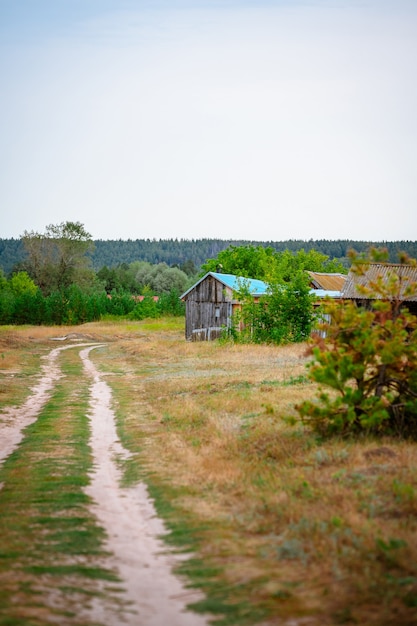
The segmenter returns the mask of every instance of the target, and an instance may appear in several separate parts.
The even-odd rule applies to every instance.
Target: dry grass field
[[[112,388],[120,438],[134,456],[123,464],[127,484],[144,479],[170,531],[169,542],[193,555],[180,567],[194,585],[203,589],[207,598],[197,608],[209,610],[221,624],[278,624],[284,626],[358,624],[362,626],[411,625],[417,624],[417,444],[386,439],[322,440],[299,424],[291,427],[285,418],[298,416],[293,405],[315,395],[316,387],[306,379],[306,345],[270,346],[236,345],[222,342],[188,343],[184,341],[183,320],[164,319],[150,322],[89,324],[73,328],[0,328],[0,401],[3,406],[22,402],[39,367],[40,357],[54,347],[51,338],[76,332],[88,339],[107,342],[106,348],[94,352],[91,357]]]

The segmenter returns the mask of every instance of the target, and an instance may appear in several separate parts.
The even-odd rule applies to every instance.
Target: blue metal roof
[[[181,300],[200,283],[210,275],[217,279],[221,283],[235,291],[239,291],[243,287],[247,288],[252,295],[257,296],[265,295],[268,291],[268,285],[264,282],[260,280],[247,278],[229,274],[225,274],[213,272],[209,272],[200,279],[184,293],[180,297]]]
[[[260,280],[247,278],[229,274],[226,274],[211,272],[208,273],[224,284],[235,291],[238,291],[244,287],[247,288],[252,295],[265,295],[268,291],[268,285],[264,282]]]

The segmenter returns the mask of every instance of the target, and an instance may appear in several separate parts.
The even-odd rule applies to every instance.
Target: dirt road
[[[22,406],[6,410],[0,416],[0,462],[4,461],[23,440],[25,427],[34,422],[60,377],[59,356],[62,350],[72,349],[78,350],[86,374],[90,379],[90,402],[89,415],[91,430],[90,444],[94,460],[94,470],[85,491],[92,499],[92,510],[106,534],[107,567],[117,572],[122,582],[123,591],[116,623],[134,626],[204,626],[209,622],[201,616],[186,610],[186,605],[200,598],[193,590],[187,589],[183,581],[173,574],[173,568],[181,557],[168,552],[160,537],[165,531],[163,523],[157,516],[145,484],[140,484],[132,488],[121,488],[120,483],[121,474],[116,460],[129,458],[129,453],[122,445],[117,435],[114,415],[111,406],[111,391],[90,359],[90,352],[103,344],[82,344],[78,343],[55,348],[45,358],[41,378],[28,399]],[[98,596],[92,604],[88,615],[83,614],[81,619],[105,626],[116,626],[114,610],[109,611],[105,599]]]

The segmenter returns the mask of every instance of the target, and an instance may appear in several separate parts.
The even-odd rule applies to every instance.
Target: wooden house
[[[217,339],[224,329],[231,328],[233,314],[241,305],[235,294],[244,286],[256,301],[268,292],[268,285],[260,280],[245,278],[227,274],[209,272],[183,294],[179,297],[185,302],[186,310],[186,321],[185,336],[187,340],[196,341]]]
[[[411,265],[388,263],[369,263],[363,275],[357,275],[350,271],[341,293],[343,300],[355,300],[359,306],[368,306],[373,300],[372,296],[360,293],[357,286],[367,286],[371,283],[379,279],[388,280],[392,274],[397,274],[399,279],[398,288],[398,299],[403,301],[403,305],[407,307],[411,313],[417,315],[417,286],[411,294],[405,294],[405,289],[412,284],[417,285],[417,268]]]

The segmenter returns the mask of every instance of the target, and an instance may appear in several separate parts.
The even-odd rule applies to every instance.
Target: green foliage
[[[142,300],[137,303],[132,311],[129,315],[130,319],[140,320],[149,318],[154,319],[159,317],[158,303],[157,303],[152,295],[145,295]]]
[[[176,266],[189,277],[193,277],[197,276],[198,270],[194,261],[190,259],[182,263],[175,265]]]
[[[118,292],[114,292],[107,297],[106,306],[106,313],[110,315],[125,316],[131,313],[135,307],[136,304],[134,299],[130,293],[124,292],[120,293]]]
[[[279,344],[304,341],[310,335],[313,318],[313,299],[311,295],[306,275],[302,272],[298,272],[292,281],[284,285],[278,283],[270,285],[270,293],[264,297],[257,303],[247,291],[244,284],[237,297],[242,301],[242,308],[235,317],[235,327],[232,331],[233,336],[237,341],[260,343],[272,343]],[[242,329],[237,333],[237,328]]]
[[[371,242],[346,240],[292,240],[261,242],[257,241],[237,240],[202,239],[193,240],[161,239],[139,239],[122,241],[124,240],[94,240],[94,249],[88,253],[93,267],[97,271],[104,266],[111,268],[116,267],[123,263],[127,264],[143,261],[154,264],[164,262],[169,266],[177,266],[189,276],[196,275],[200,267],[208,259],[214,258],[221,251],[232,245],[240,247],[248,245],[270,247],[277,252],[288,250],[294,253],[302,249],[306,251],[316,250],[332,259],[337,259],[345,267],[349,267],[348,256],[348,250],[353,248],[360,252],[368,250]],[[15,268],[20,267],[25,258],[25,251],[21,239],[0,239],[0,265],[7,275]],[[398,250],[405,250],[411,257],[417,257],[417,241],[395,241],[384,243],[388,247],[391,262],[396,261]],[[330,268],[326,271],[338,271]]]
[[[29,324],[38,325],[44,323],[45,307],[45,299],[42,295],[41,291],[38,288],[35,293],[25,292],[15,297],[14,302],[13,314],[10,322],[18,324]]]
[[[185,315],[185,303],[180,300],[180,293],[177,289],[173,289],[168,293],[163,293],[159,298],[158,305],[158,309],[161,316],[165,316],[169,315],[174,316],[181,316]]]
[[[303,248],[295,252],[288,250],[277,252],[272,247],[254,246],[250,245],[238,247],[232,246],[220,252],[216,258],[210,259],[202,265],[202,275],[209,271],[218,271],[239,276],[258,279],[277,284],[282,284],[292,282],[302,270],[307,270],[321,272],[338,272],[342,273],[346,271],[343,265],[334,258],[331,262],[328,256],[313,249],[306,252]]]
[[[65,302],[65,309],[63,319],[63,324],[74,325],[97,320],[106,312],[107,298],[104,293],[88,293],[82,289],[77,285],[71,285],[65,292],[66,297]]]
[[[44,324],[48,325],[77,324],[97,320],[107,312],[108,300],[104,292],[86,292],[77,285],[72,285],[66,289],[55,291],[45,297],[38,288],[35,292],[25,291],[17,295],[10,289],[0,290],[0,324],[26,324],[39,325]]]
[[[25,293],[29,293],[33,295],[38,291],[38,288],[34,282],[25,271],[20,271],[19,273],[13,274],[9,281],[9,286],[12,292],[17,296],[21,295]]]
[[[45,295],[49,294],[56,290],[62,289],[81,280],[85,281],[86,276],[85,271],[90,261],[86,254],[93,249],[93,243],[90,235],[80,222],[67,222],[56,225],[49,225],[43,234],[32,231],[25,231],[22,240],[27,255],[27,259],[24,264],[26,270]],[[94,275],[90,274],[92,280]]]
[[[123,263],[111,269],[104,265],[97,273],[97,277],[100,281],[106,292],[109,294],[115,291],[120,292],[129,292],[133,294],[138,294],[140,290],[135,277],[138,266],[141,263],[133,263],[129,265],[125,263]]]
[[[10,289],[0,289],[0,324],[9,324],[13,322],[14,313],[15,307],[15,301],[16,299]]]
[[[306,252],[303,248],[295,253],[285,250],[276,254],[275,264],[271,270],[271,275],[274,281],[278,283],[286,283],[292,281],[302,270],[318,272],[345,273],[346,271],[343,265],[335,259],[331,261],[328,256],[313,249]]]
[[[230,247],[220,252],[216,258],[208,259],[202,266],[202,275],[210,271],[215,272],[220,271],[226,274],[232,274],[248,278],[256,278],[262,280],[266,279],[272,262],[274,262],[275,252],[272,247],[254,246],[250,245],[237,247],[232,245]]]
[[[136,304],[135,307],[129,316],[132,319],[140,320],[148,318],[158,318],[162,316],[182,316],[185,312],[185,305],[180,299],[180,294],[178,290],[173,289],[168,293],[163,293],[156,300],[151,290],[145,290],[143,299]]]
[[[17,323],[27,323],[30,318],[31,323],[37,324],[42,316],[42,299],[41,292],[26,272],[22,271],[14,274],[8,282],[2,274],[0,277],[0,324]]]
[[[129,264],[124,263],[114,268],[102,267],[97,274],[97,275],[107,293],[111,293],[115,291],[144,295],[147,289],[159,294],[168,293],[173,289],[177,290],[181,293],[185,290],[189,280],[188,275],[178,267],[168,267],[167,263],[152,264],[141,261],[137,261]]]
[[[121,316],[131,315],[134,319],[159,316],[163,314],[183,315],[184,309],[178,297],[188,286],[189,276],[178,267],[170,267],[165,263],[151,264],[141,260],[130,263],[122,262],[115,268],[102,267],[97,274],[89,267],[90,259],[88,255],[93,251],[91,236],[79,222],[67,222],[47,226],[45,233],[25,232],[22,241],[27,257],[21,264],[25,271],[17,271],[8,281],[1,269],[0,276],[0,323],[35,324],[77,324],[100,319],[102,315]],[[183,264],[189,273],[196,268],[191,260]],[[152,296],[155,292],[162,296],[160,303],[155,302]],[[142,302],[137,302],[134,297],[140,294],[147,296]]]
[[[417,293],[417,283],[402,278],[401,265],[392,267],[382,276],[360,288],[361,295],[367,297],[368,307],[358,306],[352,301],[338,302],[326,302],[323,306],[323,311],[332,321],[322,325],[326,332],[326,338],[315,337],[312,348],[313,358],[309,365],[311,378],[329,391],[320,390],[317,400],[304,402],[297,407],[303,419],[322,433],[338,432],[344,434],[362,432],[417,437],[417,320],[404,305],[405,298]],[[380,253],[371,251],[370,259],[353,257],[352,271],[359,276],[364,276],[370,261],[380,260]],[[415,261],[402,257],[402,266],[406,263],[416,266]]]
[[[182,293],[185,289],[189,279],[186,273],[176,267],[170,267],[165,263],[161,263],[154,265],[147,263],[140,263],[135,276],[135,280],[142,294],[144,288],[148,288],[155,293],[159,294],[168,293],[174,289]]]
[[[83,289],[78,285],[74,284],[65,289],[57,290],[46,296],[39,289],[23,291],[17,295],[10,287],[9,282],[5,281],[3,287],[0,286],[0,324],[67,325],[75,325],[98,320],[107,315],[136,319],[155,318],[168,315],[179,316],[184,314],[184,305],[179,298],[179,293],[176,289],[162,295],[156,301],[151,291],[145,289],[145,295],[142,301],[138,302],[129,292],[118,292],[108,295],[103,291],[87,290]]]
[[[8,282],[3,270],[0,267],[0,292],[4,291],[3,290],[8,288]]]

